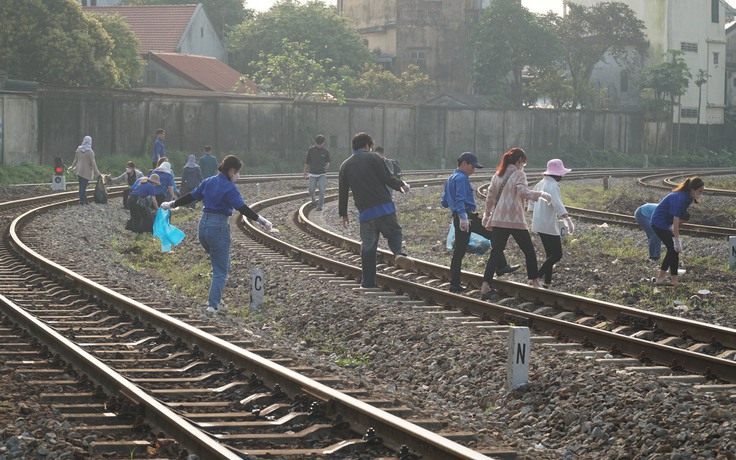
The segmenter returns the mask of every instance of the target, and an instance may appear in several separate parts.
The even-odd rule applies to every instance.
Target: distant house
[[[199,55],[213,57],[227,64],[227,50],[221,41],[206,14],[202,4],[186,5],[97,6],[82,7],[85,12],[99,14],[120,15],[130,27],[141,43],[140,53],[145,57],[150,52],[158,52]]]
[[[147,69],[141,86],[148,87],[183,88],[205,90],[219,92],[231,92],[235,88],[242,76],[239,72],[218,60],[212,57],[156,52],[149,52],[147,56]],[[256,84],[249,80],[243,80],[245,88],[240,88],[238,92],[257,93]]]
[[[672,49],[682,51],[682,57],[694,76],[702,69],[708,76],[706,82],[700,89],[692,80],[684,95],[680,99],[679,113],[675,113],[672,121],[691,124],[723,124],[726,99],[726,57],[727,48],[725,24],[734,12],[720,0],[687,1],[671,0],[652,2],[637,0],[617,0],[628,5],[646,25],[646,32],[650,45],[649,57],[644,66],[656,66],[662,62],[667,51]],[[623,105],[637,105],[639,95],[633,78],[626,69],[620,67],[609,58],[596,66],[592,76],[593,82],[607,88],[612,99]],[[575,0],[579,5],[592,6],[604,0]]]
[[[77,0],[83,7],[90,6],[110,6],[119,5],[121,2],[121,0]]]

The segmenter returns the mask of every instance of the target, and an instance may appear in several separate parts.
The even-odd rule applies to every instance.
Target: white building
[[[726,9],[722,0],[616,0],[629,6],[646,25],[645,32],[650,43],[649,55],[645,61],[644,66],[655,66],[663,62],[665,53],[671,49],[683,51],[682,57],[687,64],[693,77],[686,94],[681,97],[679,118],[676,112],[673,122],[696,124],[700,113],[700,124],[723,124],[726,104],[726,37],[725,33]],[[638,90],[634,89],[635,81],[610,58],[596,67],[592,79],[609,88],[609,92],[621,105],[630,105],[638,100]],[[700,69],[704,70],[709,76],[700,90],[695,83],[695,77]],[[570,0],[570,2],[592,7],[602,0]],[[702,101],[698,107],[699,95]]]

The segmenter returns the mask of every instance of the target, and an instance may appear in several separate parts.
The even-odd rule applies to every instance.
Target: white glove
[[[674,247],[675,251],[679,253],[683,252],[683,248],[682,243],[679,237],[676,237],[672,240],[674,240]]]
[[[165,210],[169,210],[174,209],[174,205],[175,201],[170,201],[166,202],[163,202],[160,207]]]
[[[265,231],[271,231],[273,227],[271,222],[261,216],[259,216],[257,222],[261,225],[267,230]]]
[[[573,223],[570,217],[569,216],[564,219],[564,224],[566,228],[569,235],[570,235],[574,234],[575,228]]]
[[[490,225],[492,215],[484,215],[483,219],[482,220],[482,225],[484,228],[488,228]]]
[[[470,220],[466,218],[465,219],[461,218],[459,220],[459,226],[460,230],[464,232],[468,232],[470,228]]]
[[[552,204],[551,203],[552,198],[550,194],[546,192],[541,192],[540,198],[539,199],[543,201],[548,205]]]
[[[401,192],[406,194],[407,193],[409,192],[411,187],[410,186],[408,183],[404,182],[403,185],[400,190],[401,190]]]

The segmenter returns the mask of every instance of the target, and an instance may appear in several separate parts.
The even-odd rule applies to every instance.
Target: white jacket
[[[562,202],[559,185],[555,179],[549,176],[544,176],[542,180],[535,186],[534,190],[546,192],[551,195],[551,204],[547,205],[543,200],[529,201],[528,210],[533,211],[532,220],[532,231],[536,233],[540,233],[560,236],[560,218],[568,213]]]

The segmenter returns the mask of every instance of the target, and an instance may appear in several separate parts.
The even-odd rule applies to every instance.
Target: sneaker
[[[449,288],[449,291],[452,293],[463,293],[466,289],[466,287],[464,287],[461,285],[455,285],[451,284]]]
[[[314,209],[316,210],[314,211],[322,211],[322,207],[318,207]]]
[[[227,314],[229,310],[226,304],[224,304],[221,300],[216,310],[218,314]]]
[[[210,307],[212,306],[207,305],[205,309],[205,313],[210,314],[215,314],[219,311],[218,310],[217,308]]]
[[[511,273],[517,271],[520,267],[519,263],[515,265],[506,265],[505,267],[501,268],[496,271],[496,276],[503,276],[504,274]]]
[[[395,255],[394,263],[399,267],[403,269],[414,269],[414,261],[405,254],[401,253]]]

